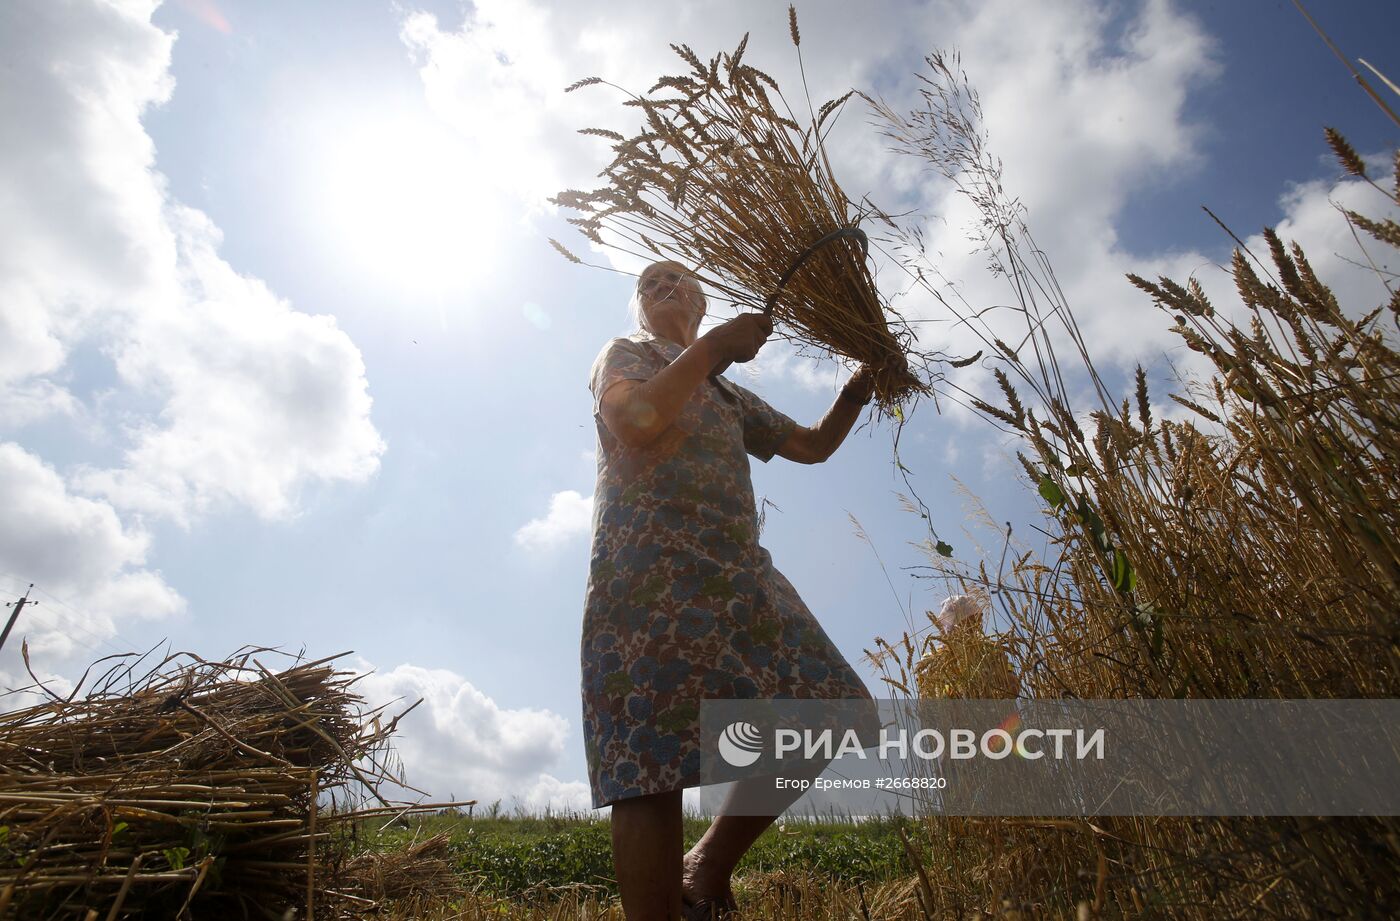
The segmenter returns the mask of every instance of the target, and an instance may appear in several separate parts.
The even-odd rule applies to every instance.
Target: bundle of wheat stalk
[[[344,820],[366,814],[341,808],[389,775],[381,763],[397,720],[380,721],[378,712],[362,713],[361,699],[350,690],[356,675],[333,668],[332,657],[273,672],[260,662],[277,651],[251,648],[221,663],[181,652],[139,674],[142,656],[119,656],[82,696],[47,693],[46,703],[0,715],[0,917],[67,918],[151,916],[244,917],[335,904],[341,908],[373,904],[368,898],[340,894],[337,883],[349,843],[338,831]]]
[[[834,180],[823,139],[852,93],[824,103],[802,128],[774,79],[743,61],[747,34],[732,54],[718,54],[706,64],[685,44],[671,46],[690,68],[690,73],[661,77],[645,96],[629,95],[624,105],[639,108],[646,118],[641,132],[630,138],[606,129],[583,129],[581,133],[614,140],[615,159],[599,174],[611,184],[593,191],[565,190],[551,201],[581,214],[569,219],[589,241],[648,259],[673,259],[695,269],[699,278],[740,305],[766,310],[782,336],[823,355],[840,355],[876,369],[876,396],[886,410],[929,388],[913,369],[928,366],[929,357],[917,351],[917,337],[878,293],[866,259],[867,240],[858,227],[862,215]],[[595,84],[614,85],[594,76],[575,83],[568,91]],[[796,14],[790,7],[792,41],[801,49]],[[558,241],[550,241],[567,259],[582,262]],[[867,216],[888,220],[882,213],[868,210]]]

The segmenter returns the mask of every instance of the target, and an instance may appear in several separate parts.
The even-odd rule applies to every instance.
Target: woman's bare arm
[[[627,447],[643,447],[663,433],[672,424],[695,391],[721,361],[745,363],[754,357],[772,331],[772,321],[762,313],[746,313],[734,318],[710,330],[690,345],[672,362],[647,381],[623,380],[612,384],[600,397],[600,412],[610,431]]]
[[[811,427],[797,426],[779,446],[776,453],[780,456],[798,463],[814,464],[826,461],[844,441],[863,408],[861,403],[838,396],[820,422]],[[863,365],[846,385],[852,395],[861,399],[867,398],[873,391],[873,375]]]

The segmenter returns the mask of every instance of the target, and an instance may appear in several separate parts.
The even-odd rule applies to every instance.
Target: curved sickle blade
[[[868,257],[868,238],[864,231],[856,227],[837,229],[824,235],[798,255],[792,264],[783,275],[766,301],[762,312],[771,318],[772,311],[785,286],[808,259],[824,246],[838,239],[849,238],[857,240],[861,247],[863,259]],[[733,363],[726,360],[712,372],[710,376],[714,380]]]

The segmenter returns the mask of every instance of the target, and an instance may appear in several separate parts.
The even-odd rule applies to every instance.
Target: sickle
[[[764,315],[770,318],[773,309],[785,286],[806,261],[821,248],[837,239],[848,238],[856,239],[861,247],[863,259],[868,257],[868,238],[864,231],[857,227],[839,228],[824,235],[798,255],[792,264],[782,276],[766,301],[763,310]],[[710,378],[718,383],[719,375],[731,365],[732,361],[726,361],[711,373]]]
[[[857,227],[839,228],[825,235],[808,247],[795,259],[793,263],[780,279],[774,290],[765,303],[764,312],[769,317],[785,286],[800,267],[813,255],[824,246],[835,240],[843,238],[852,238],[857,240],[862,248],[862,259],[868,258],[868,239],[866,234]]]

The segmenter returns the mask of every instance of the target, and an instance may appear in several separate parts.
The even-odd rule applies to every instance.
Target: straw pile
[[[396,722],[361,713],[361,699],[350,690],[356,675],[332,668],[332,657],[272,672],[254,657],[276,651],[253,648],[220,663],[183,653],[169,657],[140,675],[142,656],[120,656],[84,695],[53,696],[44,704],[0,716],[0,916],[35,918],[119,917],[140,913],[158,916],[244,917],[327,905],[367,905],[369,900],[337,893],[334,869],[342,865],[347,842],[337,831],[344,819],[369,814],[338,809],[386,776],[377,759]]]
[[[581,133],[613,140],[614,160],[599,174],[611,184],[594,191],[565,190],[551,201],[581,214],[570,219],[591,242],[650,260],[672,259],[693,268],[701,280],[738,304],[765,310],[790,341],[867,364],[876,370],[876,398],[885,409],[929,388],[910,367],[928,365],[927,357],[915,351],[916,337],[879,295],[866,262],[864,236],[854,232],[862,215],[834,179],[823,141],[852,92],[819,106],[802,128],[774,78],[743,62],[747,34],[732,54],[718,54],[705,63],[685,44],[671,46],[690,69],[688,73],[661,77],[644,97],[629,93],[624,105],[641,109],[646,122],[631,139],[608,129],[583,129]],[[790,9],[792,42],[801,48],[795,13]],[[567,90],[607,82],[594,77],[577,82]],[[573,262],[582,261],[553,239],[553,246]]]

